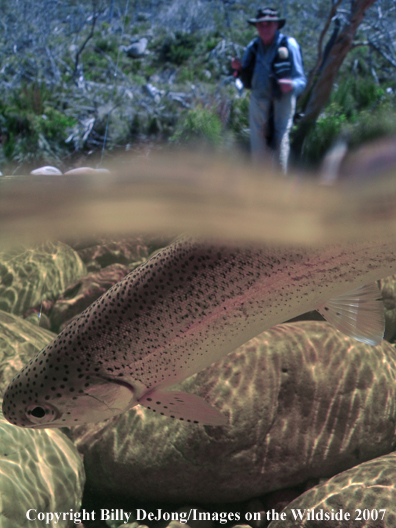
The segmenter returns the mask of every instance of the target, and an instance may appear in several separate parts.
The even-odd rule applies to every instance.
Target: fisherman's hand
[[[293,82],[291,79],[280,79],[279,78],[278,83],[282,92],[283,93],[287,93],[293,90],[294,87]]]
[[[242,63],[238,58],[234,57],[233,56],[231,63],[232,68],[235,70],[240,71],[242,68]]]

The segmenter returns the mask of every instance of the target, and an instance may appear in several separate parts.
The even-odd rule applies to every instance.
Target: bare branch
[[[93,36],[95,27],[99,14],[96,10],[96,2],[93,2],[94,8],[94,13],[92,17],[91,31],[85,40],[80,47],[76,54],[75,59],[75,65],[73,75],[73,79],[77,75],[79,63],[79,59],[81,54],[89,41]]]
[[[354,42],[352,46],[351,45],[351,49],[355,49],[355,48],[367,46],[371,46],[371,43],[368,41],[363,41],[361,42]]]
[[[369,45],[376,51],[384,58],[394,67],[396,68],[396,60],[393,58],[381,48],[376,45],[375,43],[371,42],[369,42]]]

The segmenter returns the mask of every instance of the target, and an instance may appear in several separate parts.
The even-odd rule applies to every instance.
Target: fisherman
[[[232,59],[232,67],[240,77],[245,87],[251,89],[251,95],[249,112],[250,138],[252,158],[255,164],[261,164],[265,160],[271,158],[277,161],[285,174],[287,169],[290,148],[289,141],[289,135],[295,112],[296,99],[303,91],[306,85],[306,81],[300,47],[294,38],[286,36],[279,31],[287,21],[279,15],[279,11],[268,7],[258,9],[256,17],[248,20],[249,24],[257,26],[258,36],[247,45],[242,62],[237,58]]]

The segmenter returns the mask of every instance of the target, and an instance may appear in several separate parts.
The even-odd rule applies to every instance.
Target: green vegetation
[[[305,140],[303,151],[303,158],[306,164],[315,167],[320,163],[326,153],[334,144],[338,137],[342,136],[347,140],[350,147],[356,147],[366,142],[389,134],[396,133],[395,106],[396,101],[394,97],[376,83],[373,78],[364,78],[360,76],[346,78],[333,91],[329,102]]]
[[[205,108],[201,104],[196,107],[186,112],[183,119],[179,121],[174,134],[170,139],[173,142],[179,143],[181,142],[186,143],[197,140],[215,146],[221,145],[222,137],[223,127],[219,117],[215,111]]]
[[[100,35],[95,41],[95,45],[97,49],[107,53],[112,52],[117,54],[118,44],[114,37],[110,38],[107,36],[102,36]]]
[[[245,97],[238,99],[234,100],[231,110],[230,117],[229,127],[235,134],[238,139],[243,141],[246,140],[247,132],[249,125],[248,115],[249,111],[249,105],[250,97]]]
[[[128,14],[116,0],[110,15],[109,2],[96,3],[99,14],[92,36],[92,3],[66,2],[62,18],[49,2],[45,19],[48,38],[44,47],[42,29],[29,5],[4,5],[4,20],[29,35],[29,45],[17,37],[18,47],[3,39],[2,74],[0,113],[0,169],[6,162],[16,165],[30,160],[59,161],[76,151],[93,152],[102,148],[107,123],[107,150],[152,140],[179,144],[200,140],[219,148],[232,148],[236,145],[247,146],[249,137],[248,113],[249,91],[239,98],[232,82],[230,60],[232,56],[241,56],[247,43],[256,36],[256,29],[245,22],[253,14],[251,4],[243,0],[225,6],[220,2],[201,3],[199,9],[190,2],[151,3],[145,0],[131,3]],[[307,165],[313,167],[320,165],[324,155],[340,136],[345,137],[351,147],[396,131],[394,115],[396,104],[395,96],[387,92],[388,86],[395,90],[394,71],[384,58],[366,46],[359,46],[349,52],[340,71],[331,98],[304,143],[302,156]],[[302,46],[306,71],[311,69],[316,59],[319,20],[326,20],[329,4],[322,0],[308,7],[302,2],[291,2],[288,6],[286,34],[295,36]],[[136,59],[119,50],[144,37],[148,40],[147,52]],[[78,76],[73,76],[76,55],[84,42],[86,46],[80,55]],[[367,40],[366,33],[356,38],[361,41]],[[25,26],[26,13],[31,13]],[[36,16],[44,16],[39,9]]]
[[[356,147],[366,142],[371,141],[385,136],[396,135],[396,118],[395,111],[396,101],[388,96],[378,105],[375,112],[373,112],[369,109],[361,111],[353,127],[349,141],[349,146],[352,148]]]
[[[0,120],[3,152],[8,159],[20,162],[36,159],[56,160],[69,149],[64,142],[67,136],[67,129],[75,125],[76,120],[66,115],[52,105],[52,94],[45,86],[35,83],[31,85],[25,85],[7,101],[0,102]]]
[[[160,50],[160,61],[169,62],[176,65],[180,65],[187,61],[193,54],[197,46],[198,41],[196,35],[179,31],[178,30],[175,34],[165,38]]]

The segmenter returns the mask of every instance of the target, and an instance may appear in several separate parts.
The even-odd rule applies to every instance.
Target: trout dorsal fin
[[[376,283],[374,283],[346,293],[328,301],[317,307],[317,311],[330,323],[334,325],[337,329],[359,341],[374,346],[380,344],[383,338],[385,329],[385,323],[384,308],[380,291]]]

